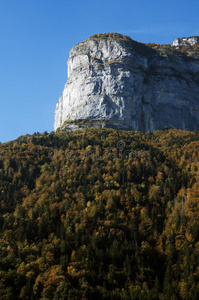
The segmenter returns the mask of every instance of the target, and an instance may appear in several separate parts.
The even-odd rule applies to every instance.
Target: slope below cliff
[[[199,133],[190,132],[173,129],[149,133],[103,129],[90,129],[79,132],[61,132],[21,137],[17,140],[0,145],[0,299],[4,300],[49,299],[87,300],[98,299],[144,299],[199,299],[199,238],[199,151]]]
[[[103,35],[95,35],[80,43],[72,48],[68,62],[68,80],[64,88],[63,93],[57,104],[55,114],[55,122],[54,126],[55,130],[61,126],[68,130],[73,130],[78,128],[78,119],[80,128],[90,125],[96,127],[111,127],[121,129],[145,131],[150,131],[172,127],[189,130],[194,130],[199,129],[199,61],[197,57],[193,55],[185,55],[179,45],[180,39],[166,50],[158,45],[147,45],[133,41],[128,37],[117,34],[105,34]],[[196,38],[195,42],[186,44],[190,47],[198,43]]]

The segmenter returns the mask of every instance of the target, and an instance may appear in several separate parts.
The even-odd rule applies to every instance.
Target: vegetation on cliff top
[[[121,39],[129,41],[132,41],[132,39],[128,36],[117,33],[113,33],[112,32],[108,33],[103,33],[95,34],[90,37],[92,39],[106,39],[108,38]]]
[[[94,39],[99,39],[101,40],[109,38],[113,38],[117,40],[128,42],[132,45],[133,45],[134,49],[135,49],[142,52],[140,53],[146,56],[155,54],[155,52],[165,56],[166,55],[177,55],[182,57],[198,59],[199,57],[199,44],[186,46],[181,46],[177,49],[169,44],[163,44],[163,45],[152,43],[146,43],[146,44],[138,42],[135,41],[128,36],[117,33],[100,33],[98,34],[93,35],[89,38]],[[151,50],[156,50],[152,53]]]
[[[164,55],[166,55],[171,54],[180,56],[185,58],[190,58],[199,59],[199,44],[184,46],[179,47],[179,49],[176,49],[176,47],[172,46],[169,44],[163,44],[163,45],[152,43],[148,43],[145,45],[155,50]]]

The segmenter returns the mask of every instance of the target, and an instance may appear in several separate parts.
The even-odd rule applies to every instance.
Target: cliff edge
[[[61,96],[56,106],[54,129],[61,127],[67,131],[90,126],[95,127],[109,127],[128,130],[148,131],[161,130],[167,128],[176,128],[188,130],[199,130],[199,124],[199,48],[195,49],[199,41],[198,36],[188,40],[177,39],[170,45],[162,46],[154,44],[146,44],[139,43],[126,36],[114,33],[95,35],[76,45],[71,49],[68,64],[68,78]],[[189,46],[188,52],[181,50]]]

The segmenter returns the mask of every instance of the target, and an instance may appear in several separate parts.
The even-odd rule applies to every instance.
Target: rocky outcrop
[[[195,36],[193,37],[183,38],[179,38],[175,39],[171,45],[175,47],[189,46],[190,45],[192,46],[196,44],[199,44],[199,36]]]
[[[63,92],[56,106],[54,128],[56,129],[62,126],[63,129],[72,130],[89,126],[90,123],[92,127],[110,127],[129,130],[150,131],[173,127],[189,130],[194,130],[199,129],[199,60],[181,56],[175,53],[166,54],[151,48],[141,43],[135,42],[128,37],[117,34],[108,34],[106,35],[95,35],[80,43],[72,48],[68,62],[68,80],[65,85]]]

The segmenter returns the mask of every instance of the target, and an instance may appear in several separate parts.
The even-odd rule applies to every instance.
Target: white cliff
[[[68,62],[68,80],[64,88],[63,93],[56,106],[54,126],[55,130],[65,124],[65,129],[71,130],[78,129],[73,121],[78,120],[85,120],[92,123],[92,126],[111,127],[120,129],[150,131],[172,127],[190,130],[194,130],[199,129],[199,60],[195,59],[186,59],[175,54],[167,55],[162,55],[157,51],[150,48],[143,44],[136,42],[125,36],[114,34],[106,35],[96,35],[78,44],[72,48]]]
[[[190,46],[197,44],[199,44],[199,36],[193,36],[195,37],[190,37],[186,38],[186,37],[183,38],[179,38],[175,39],[171,45],[175,47],[178,47],[192,45]]]

